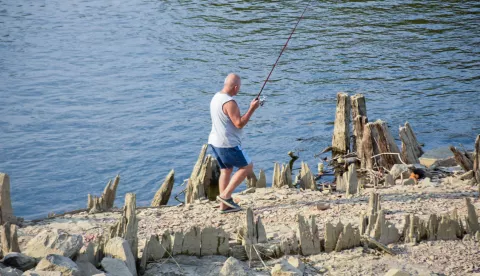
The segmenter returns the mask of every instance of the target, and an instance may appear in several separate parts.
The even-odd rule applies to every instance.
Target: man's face
[[[241,81],[238,81],[238,83],[235,87],[235,95],[237,95],[239,93],[241,85]]]

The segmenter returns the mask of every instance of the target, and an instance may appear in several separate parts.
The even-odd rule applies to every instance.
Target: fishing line
[[[275,68],[279,60],[287,46],[289,41],[294,33],[299,23],[303,17],[305,12],[309,6],[311,2],[311,0],[307,3],[307,4],[300,17],[296,23],[286,42],[282,48],[282,49],[278,57],[266,79],[263,84],[260,91],[256,97],[256,99],[259,99],[260,96],[273,71]],[[261,104],[263,104],[263,99],[262,102]]]

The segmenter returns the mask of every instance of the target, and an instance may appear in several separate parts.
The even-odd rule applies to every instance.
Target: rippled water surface
[[[220,89],[227,72],[236,72],[243,77],[242,93],[237,97],[243,112],[259,89],[306,3],[302,1],[190,1],[64,1],[0,0],[0,171],[10,174],[13,205],[16,215],[30,218],[85,207],[88,193],[100,194],[108,180],[118,173],[122,176],[115,205],[122,205],[125,192],[136,192],[138,205],[147,205],[170,169],[176,169],[176,185],[188,177],[202,144],[206,142],[210,129],[209,100]],[[388,122],[397,137],[399,125],[408,120],[427,149],[453,144],[472,148],[476,133],[480,133],[480,5],[476,1],[313,1],[264,91],[268,103],[256,112],[246,130],[244,145],[258,168],[264,168],[270,180],[274,161],[286,162],[288,150],[295,150],[314,167],[313,155],[331,143],[336,92],[365,93],[370,121],[380,118]],[[173,194],[183,189],[177,186]]]

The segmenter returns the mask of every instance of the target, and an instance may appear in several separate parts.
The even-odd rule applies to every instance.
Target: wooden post
[[[364,130],[362,140],[361,148],[359,157],[361,160],[361,168],[364,169],[373,169],[373,161],[372,157],[374,154],[372,136],[372,124],[374,123],[368,123],[364,126]]]
[[[352,152],[358,152],[361,147],[359,147],[362,141],[363,131],[364,125],[368,122],[367,115],[365,98],[363,94],[357,94],[350,97],[351,101],[351,112],[353,123],[353,135],[352,148]]]
[[[158,207],[162,205],[166,205],[168,203],[174,183],[174,170],[172,169],[167,176],[158,191],[157,191],[151,204],[152,207]]]
[[[366,116],[362,116],[358,115],[358,116],[354,117],[354,123],[353,121],[354,130],[353,128],[354,134],[353,152],[354,151],[356,151],[357,155],[361,160],[362,163],[363,161],[363,157],[362,159],[363,151],[362,153],[363,148],[362,146],[363,138],[365,130],[365,126],[368,122],[368,118]],[[364,167],[363,164],[362,167]]]
[[[206,170],[203,168],[208,165],[204,162],[208,145],[204,144],[202,148],[198,158],[191,175],[188,181],[185,200],[186,200],[186,203],[193,203],[196,199],[205,198],[205,193],[203,181],[205,177]]]
[[[350,99],[347,93],[338,92],[337,95],[337,100],[335,120],[334,127],[334,131],[332,141],[332,158],[339,155],[343,155],[349,152],[350,148]]]
[[[409,164],[416,164],[420,163],[419,158],[424,152],[421,146],[418,142],[413,130],[407,121],[404,126],[399,128],[399,135],[402,142],[401,148],[402,152],[402,157],[404,161]]]
[[[13,210],[11,202],[10,191],[10,179],[7,173],[0,173],[0,225],[5,223],[8,222],[15,223],[18,221],[17,220],[13,213]]]

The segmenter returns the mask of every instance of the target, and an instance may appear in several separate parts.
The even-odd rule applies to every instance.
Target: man
[[[231,73],[226,77],[223,89],[215,94],[210,104],[210,110],[212,122],[212,130],[209,136],[208,142],[221,168],[221,172],[219,181],[220,195],[216,197],[220,202],[220,209],[221,213],[237,212],[242,209],[235,203],[231,197],[233,192],[253,170],[253,164],[248,156],[241,146],[242,128],[246,125],[253,114],[260,104],[258,99],[251,100],[249,109],[242,117],[237,103],[233,97],[237,95],[240,89],[241,81],[238,75]],[[233,176],[231,176],[234,167],[239,169]]]

